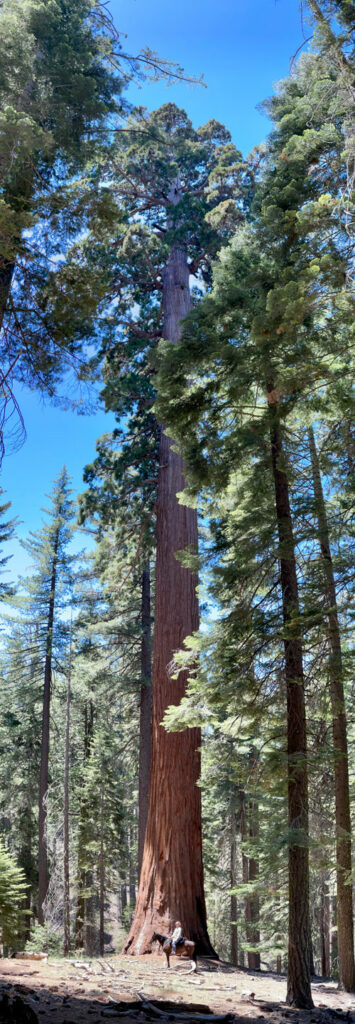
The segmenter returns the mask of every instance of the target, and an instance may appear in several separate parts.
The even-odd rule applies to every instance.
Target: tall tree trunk
[[[141,680],[140,703],[140,732],[139,755],[139,807],[138,830],[138,878],[140,878],[148,809],[151,750],[152,706],[151,637],[150,583],[150,566],[148,561],[142,573],[142,594],[141,617],[142,634],[141,651]]]
[[[255,800],[247,800],[245,794],[241,793],[241,826],[242,848],[242,877],[244,885],[256,880],[259,872],[258,861],[245,853],[248,835],[252,838],[258,836],[257,806]],[[246,941],[249,947],[260,943],[260,935],[258,926],[259,914],[259,900],[255,894],[249,894],[244,897]],[[260,970],[260,952],[247,949],[248,968],[254,970]]]
[[[259,916],[259,898],[257,894],[250,895],[249,932],[248,941],[253,945],[260,945]],[[257,838],[259,833],[258,810],[258,805],[255,799],[249,800],[249,834],[250,838]],[[249,883],[257,880],[259,873],[259,865],[256,857],[250,857],[249,862]],[[260,970],[260,953],[257,951],[253,951],[248,954],[248,966],[253,970]]]
[[[322,976],[328,978],[330,975],[330,908],[328,884],[323,877],[321,892],[321,972]]]
[[[231,829],[230,840],[230,882],[232,890],[237,886],[237,835],[236,828],[237,824],[233,797],[231,803],[230,828]],[[237,916],[238,910],[236,894],[232,892],[230,899],[230,915],[231,919],[230,930],[231,958],[231,962],[238,967],[238,935]]]
[[[288,808],[290,837],[289,842],[289,926],[287,1004],[303,1008],[312,1007],[310,976],[309,858],[308,853],[308,791],[306,725],[302,651],[299,622],[300,616],[294,540],[290,507],[288,480],[277,408],[270,403],[269,408],[271,423],[270,439],[279,545],[284,630],[285,672],[287,695]],[[272,393],[272,387],[268,386],[268,393]]]
[[[186,637],[198,629],[199,621],[196,574],[181,565],[174,553],[189,547],[197,551],[197,512],[178,503],[177,494],[185,487],[182,458],[173,450],[171,442],[162,430],[159,457],[158,490],[156,516],[156,540],[157,544],[153,674],[152,751],[148,815],[139,890],[135,915],[125,947],[125,952],[142,953],[148,949],[153,930],[169,935],[176,919],[181,920],[184,934],[197,942],[198,951],[213,954],[207,931],[203,876],[201,822],[201,793],[197,784],[200,774],[200,729],[191,729],[175,733],[167,733],[161,724],[167,706],[179,703],[185,692],[187,674],[180,672],[177,679],[171,680],[169,666],[176,651],[180,649]],[[163,337],[175,343],[179,340],[180,322],[190,309],[189,270],[185,252],[173,246],[163,276]],[[180,197],[178,181],[171,202],[178,202]]]
[[[333,895],[332,900],[331,929],[331,976],[337,976],[338,972],[338,946],[337,923],[337,899],[336,895]]]
[[[72,652],[72,618],[71,616],[70,633],[69,662],[67,683],[66,706],[65,751],[64,778],[64,845],[63,862],[64,884],[64,955],[68,957],[70,950],[70,843],[69,820],[69,776],[70,754],[70,708],[71,686]]]
[[[313,431],[311,427],[308,432],[312,472],[315,508],[318,526],[318,536],[323,570],[324,590],[327,606],[328,640],[330,652],[329,661],[329,684],[331,705],[334,759],[335,808],[337,887],[338,945],[340,986],[347,991],[354,990],[355,980],[353,914],[352,897],[352,864],[349,778],[346,716],[343,677],[341,642],[337,606],[337,599],[329,537],[326,506],[324,498],[318,456]]]
[[[49,599],[46,638],[46,646],[43,695],[42,722],[41,755],[39,787],[39,839],[38,862],[39,889],[38,894],[38,918],[39,924],[44,925],[44,905],[48,888],[47,824],[47,806],[50,728],[50,710],[52,663],[53,629],[59,536],[59,528],[57,529],[54,540],[51,579],[51,586]]]

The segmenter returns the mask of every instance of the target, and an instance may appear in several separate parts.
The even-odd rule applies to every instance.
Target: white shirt
[[[173,933],[172,937],[172,941],[176,943],[181,937],[182,935],[182,928],[180,927],[176,927]]]

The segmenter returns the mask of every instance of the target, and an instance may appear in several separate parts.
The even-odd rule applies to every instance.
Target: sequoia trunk
[[[318,526],[318,536],[323,570],[324,592],[327,606],[328,640],[330,653],[329,658],[329,684],[331,705],[334,758],[335,810],[337,880],[337,910],[339,973],[340,987],[351,992],[355,986],[354,943],[352,894],[352,861],[350,804],[347,731],[343,676],[341,643],[337,607],[337,600],[329,536],[327,517],[317,451],[312,427],[308,432],[311,460],[315,508]]]
[[[138,879],[140,875],[142,863],[148,808],[151,749],[152,692],[151,667],[151,622],[150,599],[150,567],[148,562],[142,574],[142,594],[141,617],[142,636],[141,647],[141,680],[140,703],[140,732],[139,755],[139,807],[138,830]]]
[[[148,950],[153,931],[170,934],[176,919],[181,920],[184,934],[195,941],[199,952],[213,954],[207,932],[203,877],[201,823],[201,794],[197,783],[200,773],[200,732],[197,728],[175,733],[167,733],[161,724],[167,706],[179,703],[185,692],[186,674],[181,672],[176,680],[170,677],[169,667],[175,652],[181,648],[186,637],[198,629],[199,623],[196,574],[181,565],[175,553],[187,548],[197,550],[197,512],[179,503],[177,496],[184,488],[183,460],[173,449],[171,442],[162,430],[160,445],[156,526],[156,581],[153,670],[152,749],[148,815],[138,896],[135,915],[125,947],[125,952],[142,953]],[[189,270],[185,251],[173,246],[164,272],[163,283],[163,337],[175,343],[179,340],[180,322],[190,309]],[[177,182],[171,202],[178,202],[180,189]]]
[[[271,432],[271,453],[275,495],[275,503],[278,532],[284,630],[285,674],[287,697],[288,806],[290,838],[289,843],[289,929],[287,1003],[302,1008],[312,1007],[310,976],[309,858],[308,851],[308,790],[306,724],[302,648],[299,623],[300,615],[294,541],[290,506],[288,480],[277,409],[270,404]],[[267,392],[272,393],[270,385]]]

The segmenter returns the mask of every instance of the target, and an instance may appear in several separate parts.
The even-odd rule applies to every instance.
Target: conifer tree
[[[69,555],[67,549],[70,538],[74,509],[70,496],[70,485],[67,472],[64,467],[54,484],[50,508],[46,511],[49,519],[40,530],[30,535],[24,546],[31,558],[34,570],[32,581],[24,583],[27,594],[27,613],[31,614],[38,627],[38,642],[43,660],[43,691],[41,757],[39,784],[39,826],[38,871],[39,876],[38,915],[39,924],[44,924],[45,902],[48,886],[47,839],[46,832],[49,767],[50,716],[53,661],[66,635],[66,627],[60,617],[60,611],[69,600],[73,556]]]
[[[114,319],[127,333],[114,344],[109,334],[105,392],[106,404],[117,413],[129,410],[133,431],[139,417],[138,444],[158,432],[150,409],[154,398],[154,384],[147,356],[161,334],[177,342],[180,321],[191,306],[189,275],[199,273],[208,281],[210,261],[230,228],[241,216],[251,177],[223,126],[212,121],[195,132],[185,113],[169,103],[151,115],[139,109],[129,122],[127,133],[113,152],[114,188],[126,213],[127,225],[121,244],[112,251],[111,261],[118,303]],[[177,915],[183,918],[185,928],[206,952],[211,949],[207,938],[203,891],[200,825],[200,796],[196,784],[199,775],[198,734],[191,731],[181,737],[175,754],[176,741],[166,736],[159,723],[172,693],[167,667],[184,636],[198,625],[196,577],[176,560],[175,553],[186,548],[197,549],[197,521],[195,511],[182,508],[176,497],[183,485],[183,466],[162,430],[160,434],[156,514],[156,561],[154,639],[152,770],[146,841],[136,916],[125,948],[132,953],[147,948],[154,927],[168,932]],[[179,907],[179,872],[186,857],[194,867],[189,892],[185,894],[184,908]],[[174,701],[183,693],[185,682],[183,674],[175,684]],[[170,872],[163,871],[162,849],[169,860]],[[181,789],[186,793],[186,810],[182,812],[183,802],[177,795]],[[161,796],[161,772],[165,778],[166,798]],[[139,316],[131,315],[132,302],[139,306]],[[156,820],[158,789],[160,813]]]
[[[100,19],[99,6],[84,0],[69,4],[59,0],[49,4],[32,0],[3,0],[0,15],[0,95],[2,108],[1,123],[1,178],[2,238],[0,292],[0,324],[6,311],[15,268],[17,265],[17,293],[22,279],[22,291],[29,286],[36,249],[41,250],[41,240],[27,233],[37,219],[43,199],[53,227],[56,214],[56,197],[52,210],[47,196],[55,190],[59,174],[62,185],[83,166],[93,148],[97,130],[109,112],[115,109],[114,93],[120,91],[122,80],[112,74],[108,59],[113,45]],[[44,369],[53,373],[60,360],[60,352],[52,352],[46,344],[45,314],[43,309],[42,340],[38,331],[36,347],[32,336],[32,351],[28,349],[21,334],[16,314],[23,316],[24,295],[20,298],[16,294],[4,337],[6,344],[3,360],[3,373],[16,361],[18,376],[41,383]],[[66,343],[62,337],[63,351]]]

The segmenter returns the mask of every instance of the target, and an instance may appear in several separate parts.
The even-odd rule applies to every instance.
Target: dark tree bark
[[[235,888],[237,884],[237,820],[233,798],[231,804],[231,820],[230,825],[231,829],[230,842],[230,879],[231,889]],[[230,930],[231,958],[231,962],[238,967],[238,937],[237,914],[238,912],[237,897],[235,893],[231,893],[230,902],[230,915],[231,919]]]
[[[275,503],[278,531],[284,630],[285,674],[287,697],[288,804],[290,837],[289,842],[289,926],[287,1004],[303,1008],[312,1007],[310,976],[309,858],[308,853],[308,793],[306,723],[302,649],[299,623],[300,615],[294,541],[290,505],[288,480],[277,408],[270,403],[269,408],[271,423],[271,453],[275,495]],[[268,386],[268,393],[272,394],[272,387]]]
[[[241,834],[243,846],[242,851],[242,873],[243,885],[255,881],[259,872],[258,863],[256,859],[247,855],[245,849],[248,837],[255,838],[258,834],[257,806],[255,801],[246,799],[246,794],[241,793]],[[245,927],[247,944],[251,946],[260,943],[260,934],[258,926],[259,914],[259,900],[255,894],[244,896]],[[248,969],[260,970],[260,955],[258,951],[247,950]]]
[[[139,763],[139,801],[138,834],[138,879],[140,876],[142,863],[148,808],[150,770],[151,752],[152,708],[152,679],[151,656],[151,621],[150,598],[150,566],[148,562],[142,574],[142,597],[141,620],[142,632],[141,655],[140,724]]]
[[[71,685],[72,651],[72,621],[71,619],[70,636],[69,661],[67,685],[66,706],[65,752],[64,779],[64,846],[63,863],[64,885],[64,955],[68,957],[70,950],[71,943],[70,940],[70,843],[69,820],[69,777],[70,755],[70,707]]]
[[[44,925],[44,905],[48,889],[47,823],[47,806],[49,755],[51,683],[52,673],[52,651],[55,598],[59,537],[59,527],[54,538],[51,578],[51,585],[48,608],[44,678],[42,718],[41,759],[40,769],[39,792],[39,839],[38,862],[38,918],[39,924]]]
[[[330,977],[330,905],[328,884],[324,878],[322,881],[321,896],[321,972],[323,977]]]
[[[175,652],[181,648],[186,637],[198,629],[199,621],[198,599],[196,594],[197,576],[178,562],[175,553],[189,547],[196,551],[198,540],[196,511],[179,504],[177,495],[184,487],[183,463],[180,455],[173,451],[171,442],[162,430],[160,447],[156,517],[156,540],[157,544],[153,674],[152,752],[148,815],[139,890],[135,914],[125,948],[125,952],[142,953],[150,947],[151,936],[154,930],[167,934],[171,933],[176,919],[181,920],[184,934],[195,941],[199,952],[213,954],[207,931],[203,878],[201,820],[201,794],[197,784],[200,774],[200,729],[191,729],[176,733],[167,733],[161,724],[166,708],[172,704],[178,704],[185,693],[186,674],[181,672],[175,681],[169,676],[169,666]],[[179,340],[180,321],[190,310],[189,269],[185,252],[173,246],[163,275],[163,337],[175,343]],[[178,181],[170,201],[175,204],[181,198]]]
[[[254,894],[249,899],[250,908],[249,913],[249,929],[248,942],[254,945],[260,945],[259,916],[259,899],[258,895]],[[257,837],[259,832],[258,811],[258,804],[254,798],[249,801],[249,835],[252,839]],[[250,856],[249,861],[249,883],[257,880],[259,873],[259,865],[256,858]],[[256,951],[248,953],[248,966],[253,970],[260,970],[260,953]]]
[[[355,987],[354,938],[353,922],[351,824],[346,712],[343,679],[341,640],[337,607],[337,599],[328,528],[327,513],[324,497],[317,450],[312,427],[308,432],[312,471],[315,508],[317,518],[319,543],[323,570],[324,592],[327,608],[327,629],[330,654],[329,659],[329,684],[331,705],[334,758],[335,810],[337,881],[337,909],[339,972],[340,987],[347,991],[353,991]]]
[[[331,976],[337,976],[338,972],[338,946],[337,923],[337,898],[335,894],[332,898],[331,927]]]

